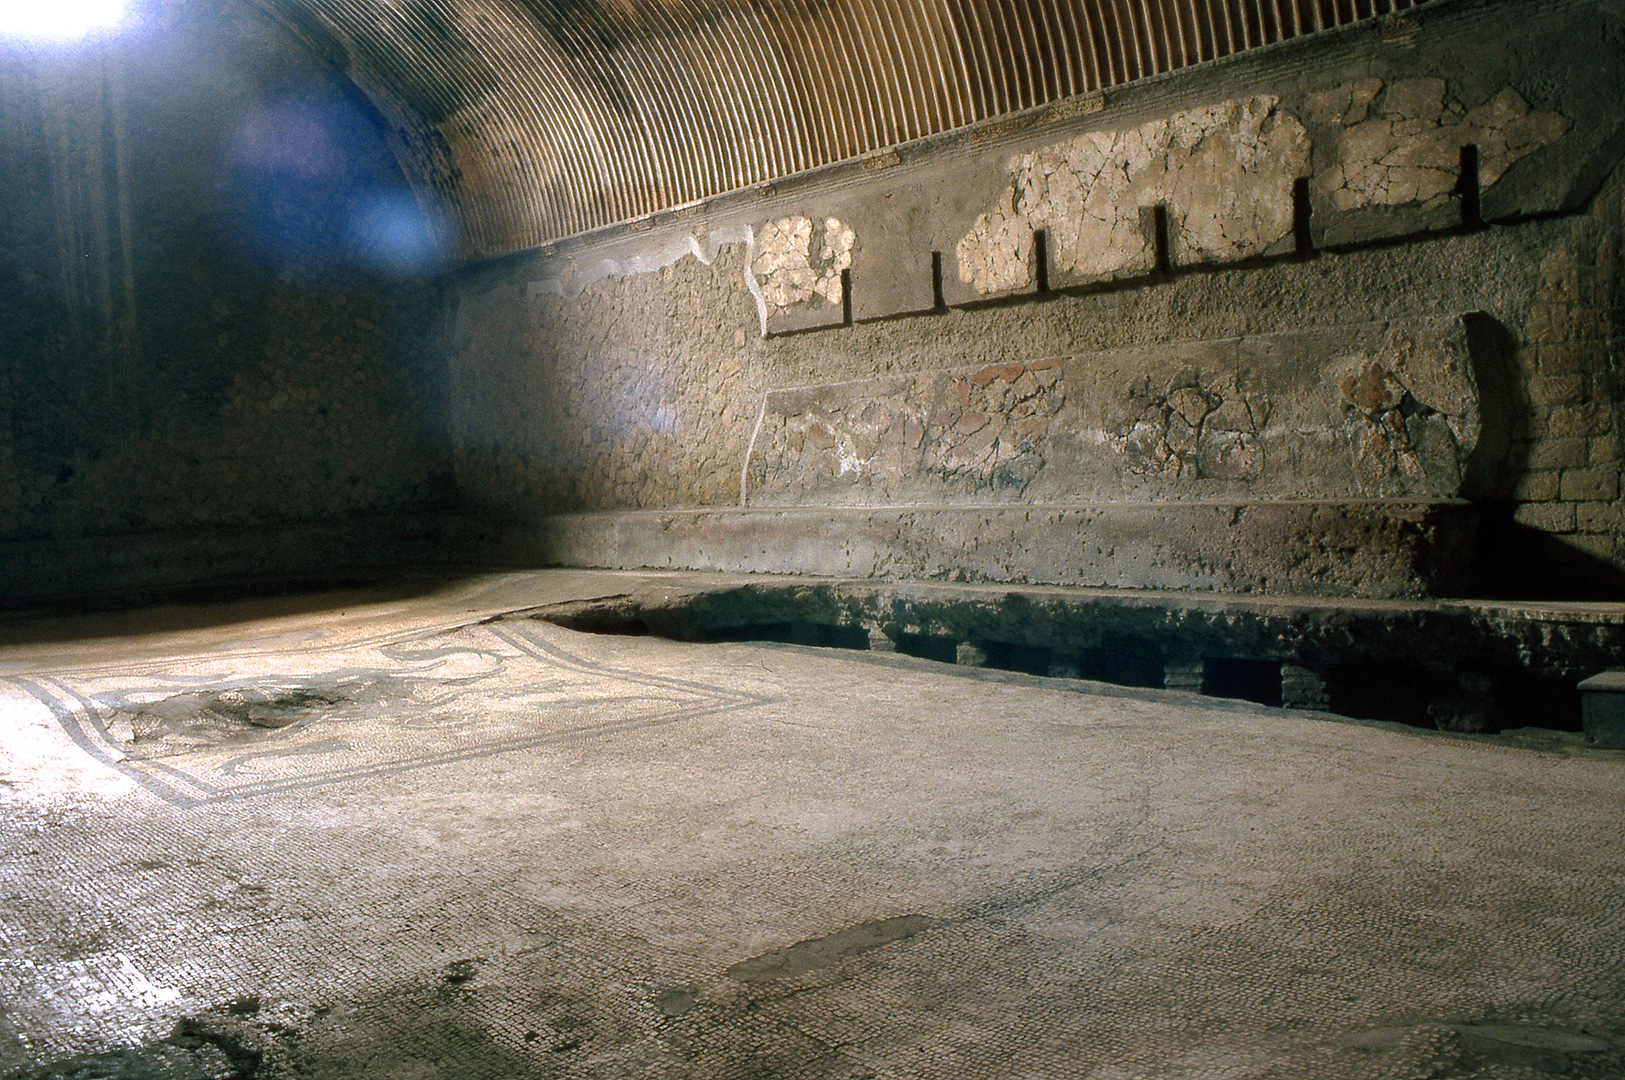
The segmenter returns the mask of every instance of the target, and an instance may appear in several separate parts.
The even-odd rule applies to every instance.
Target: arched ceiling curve
[[[456,213],[465,258],[499,255],[805,171],[899,144],[1269,44],[1403,11],[1426,0],[388,0],[263,0],[340,62],[401,130],[415,177]]]

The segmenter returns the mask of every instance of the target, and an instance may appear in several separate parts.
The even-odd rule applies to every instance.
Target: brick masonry
[[[1565,236],[1540,256],[1536,279],[1520,331],[1516,364],[1523,401],[1510,459],[1522,468],[1509,470],[1496,496],[1513,505],[1512,520],[1549,536],[1543,552],[1562,561],[1581,554],[1625,566],[1622,532],[1620,410],[1621,316],[1625,309],[1619,265],[1625,215],[1625,178],[1615,174],[1584,213],[1568,222]]]

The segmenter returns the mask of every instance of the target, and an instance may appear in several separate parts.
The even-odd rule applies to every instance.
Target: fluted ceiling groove
[[[506,253],[823,166],[895,145],[1292,38],[1401,12],[1426,0],[266,0],[302,29],[340,47],[352,74],[400,124],[422,129],[406,139],[420,178],[458,213],[465,256]]]

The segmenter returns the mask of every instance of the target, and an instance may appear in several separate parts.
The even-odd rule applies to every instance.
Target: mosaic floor
[[[924,661],[804,648],[583,635],[504,612],[628,588],[628,574],[499,575],[396,596],[363,594],[170,614],[162,630],[115,619],[58,621],[0,648],[0,1078],[936,1078],[1614,1078],[1625,1074],[1625,755],[1554,737],[1546,748],[1369,725],[1166,692],[1103,693],[1087,682],[965,674]]]

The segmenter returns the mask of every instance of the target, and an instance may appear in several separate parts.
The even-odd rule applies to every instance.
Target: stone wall
[[[1625,291],[1618,266],[1625,230],[1625,177],[1616,174],[1596,197],[1588,212],[1567,222],[1566,235],[1540,253],[1536,280],[1515,336],[1517,379],[1514,394],[1514,428],[1503,478],[1494,495],[1499,518],[1513,523],[1502,530],[1495,553],[1505,574],[1530,561],[1551,568],[1551,587],[1581,596],[1612,580],[1612,573],[1625,564],[1625,520],[1621,500],[1622,343]]]
[[[1493,5],[1457,5],[1394,37],[1383,28],[1275,51],[869,160],[803,184],[718,202],[468,272],[460,281],[450,400],[459,490],[487,521],[507,523],[513,557],[619,564],[865,572],[1098,584],[1389,595],[1437,590],[1607,591],[1623,559],[1614,400],[1620,193],[1618,74],[1571,41],[1625,39],[1613,10],[1553,1],[1510,16]],[[1161,508],[1169,540],[1159,549],[1136,536]],[[927,509],[989,507],[985,538],[971,521]],[[1307,539],[1311,520],[1339,522],[1330,547]],[[983,540],[1008,555],[978,558]]]
[[[0,441],[0,583],[9,598],[182,584],[248,575],[321,576],[356,565],[426,557],[417,519],[446,501],[448,459],[434,419],[443,401],[443,360],[435,344],[442,301],[437,287],[418,280],[427,232],[410,217],[410,197],[387,144],[387,132],[349,85],[256,8],[227,2],[169,5],[107,42],[35,52],[11,43],[0,48]],[[367,243],[366,223],[390,212],[394,222]],[[354,542],[333,522],[356,522]]]
[[[690,256],[650,273],[602,278],[573,298],[529,290],[532,274],[487,273],[462,292],[452,386],[460,481],[471,511],[520,526],[514,557],[682,566],[719,561],[736,568],[1260,590],[1274,588],[1390,595],[1425,588],[1476,589],[1405,546],[1440,523],[1415,516],[1417,502],[1469,495],[1494,518],[1509,497],[1527,500],[1549,450],[1519,451],[1542,411],[1517,362],[1543,264],[1591,227],[1585,217],[1458,233],[1205,275],[1176,275],[1130,288],[760,338],[752,294],[743,282],[745,245],[722,245],[710,265]],[[1406,570],[1353,568],[1355,548],[1381,543]],[[1255,568],[1231,543],[1244,534],[1253,558],[1291,541],[1295,554]],[[920,516],[931,507],[1010,507],[1007,512]],[[1447,527],[1438,544],[1460,560],[1460,530]],[[1606,381],[1606,349],[1590,353],[1598,381]],[[1137,575],[1109,565],[1107,554],[1139,563]],[[1307,504],[1301,512],[1264,512],[1270,504]],[[1480,382],[1496,390],[1480,416]],[[1338,542],[1311,552],[1314,531]],[[588,522],[610,510],[647,513]],[[1067,510],[1086,499],[1107,509]]]

